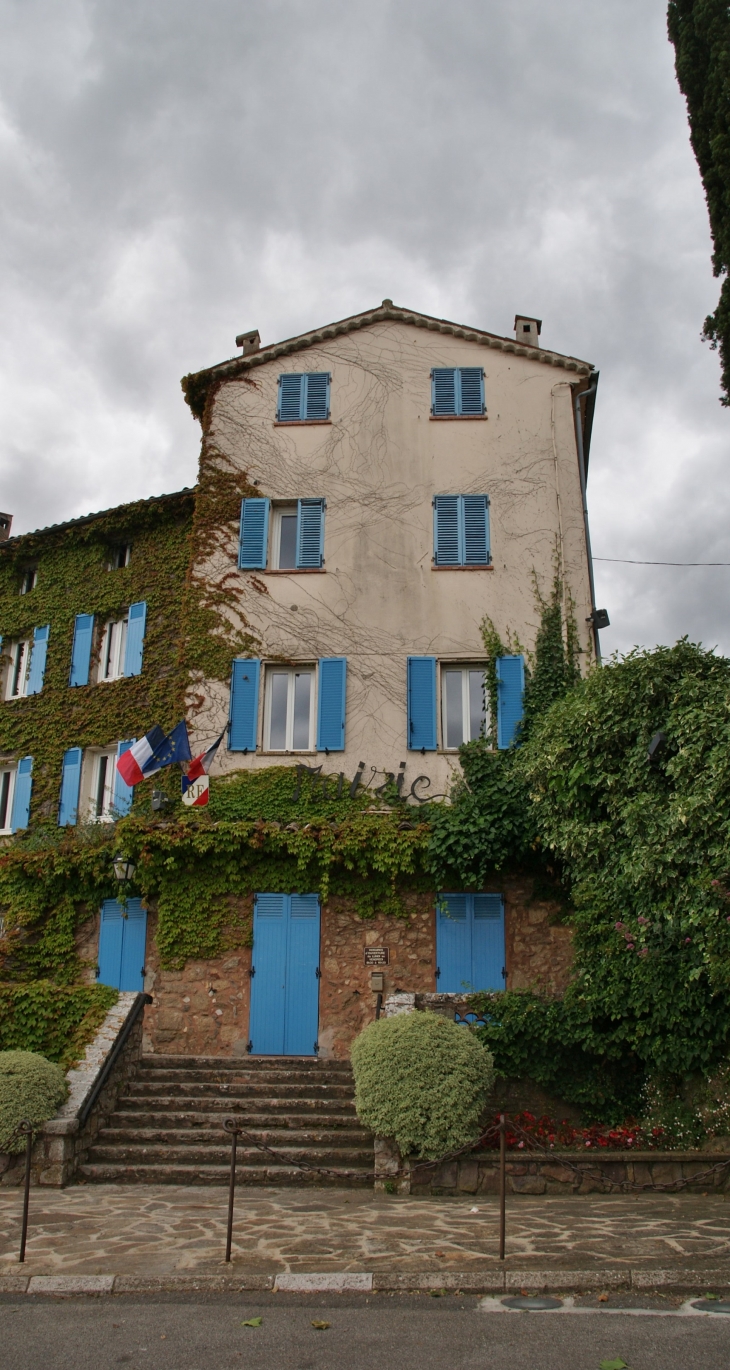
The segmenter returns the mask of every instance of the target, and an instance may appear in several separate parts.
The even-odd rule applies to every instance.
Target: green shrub
[[[39,1127],[53,1115],[66,1096],[67,1089],[63,1069],[36,1053],[24,1051],[0,1051],[0,1152],[20,1153],[26,1147],[25,1137],[16,1135],[17,1126],[24,1119]]]
[[[356,1089],[355,1103],[360,1120],[377,1135],[394,1139],[402,1153],[435,1160],[477,1139],[480,1131],[480,1118],[494,1078],[492,1056],[467,1028],[430,1012],[415,1012],[373,1022],[354,1041],[351,1053]]]

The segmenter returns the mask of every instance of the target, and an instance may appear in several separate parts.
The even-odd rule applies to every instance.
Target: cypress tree
[[[722,405],[730,406],[730,205],[730,6],[726,0],[670,0],[668,8],[668,32],[675,49],[675,62],[678,81],[687,102],[692,144],[705,190],[714,249],[712,258],[714,275],[724,277],[717,309],[705,319],[702,336],[719,350],[721,365]]]

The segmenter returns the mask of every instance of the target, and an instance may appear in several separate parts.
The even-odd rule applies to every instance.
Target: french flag
[[[193,759],[186,775],[187,782],[191,782],[197,779],[204,774],[208,774],[213,760],[222,740],[225,735],[225,729],[212,745],[203,753]]]
[[[166,735],[161,727],[154,725],[151,730],[118,758],[117,763],[117,770],[127,785],[134,786],[139,783],[145,778],[145,767],[150,761],[154,754],[166,740]]]

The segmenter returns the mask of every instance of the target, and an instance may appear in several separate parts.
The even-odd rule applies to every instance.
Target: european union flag
[[[182,720],[159,744],[154,750],[142,768],[145,777],[149,777],[161,769],[178,762],[189,762],[192,758],[186,722]]]

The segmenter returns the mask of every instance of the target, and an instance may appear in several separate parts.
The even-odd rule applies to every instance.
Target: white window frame
[[[9,700],[22,698],[26,696],[33,642],[29,639],[10,641],[9,648],[10,661],[7,668],[5,680],[5,699]],[[18,687],[16,693],[12,692],[13,683],[16,679],[16,672]]]
[[[114,822],[113,808],[117,752],[116,746],[84,749],[78,809],[79,817],[90,823],[105,822]],[[107,757],[107,767],[103,809],[99,816],[96,810],[100,765],[103,757]]]
[[[30,566],[23,569],[19,592],[20,596],[31,592],[36,587],[38,572],[37,567]]]
[[[299,754],[316,752],[315,723],[316,709],[317,671],[314,664],[304,662],[295,666],[286,666],[271,662],[265,666],[264,715],[263,723],[264,729],[264,751],[280,755],[294,753]],[[306,673],[311,674],[309,732],[309,746],[305,748],[294,748],[293,743],[295,675]],[[286,739],[287,745],[284,749],[272,747],[270,742],[272,682],[274,675],[288,674]]]
[[[128,615],[121,620],[108,620],[103,627],[97,673],[97,680],[100,684],[123,678],[128,624]],[[110,654],[110,634],[112,639]]]
[[[296,545],[295,548],[295,566],[283,568],[280,566],[281,544],[281,526],[283,516],[298,516],[298,501],[275,503],[272,508],[271,547],[271,558],[269,570],[296,570]]]
[[[5,818],[5,825],[0,828],[0,836],[11,835],[13,830],[11,825],[15,783],[17,770],[15,765],[10,766],[5,764],[0,764],[0,796],[3,788],[5,774],[9,777]]]
[[[476,671],[480,672],[486,677],[487,663],[455,661],[444,661],[440,663],[439,679],[440,697],[441,749],[452,754],[458,753],[458,747],[447,745],[447,708],[445,678],[445,673],[461,671],[462,676],[462,731],[470,732],[469,673]],[[484,736],[489,737],[490,715],[488,689],[484,682],[484,701],[485,705],[484,722]],[[464,737],[463,742],[477,740],[470,737]]]

